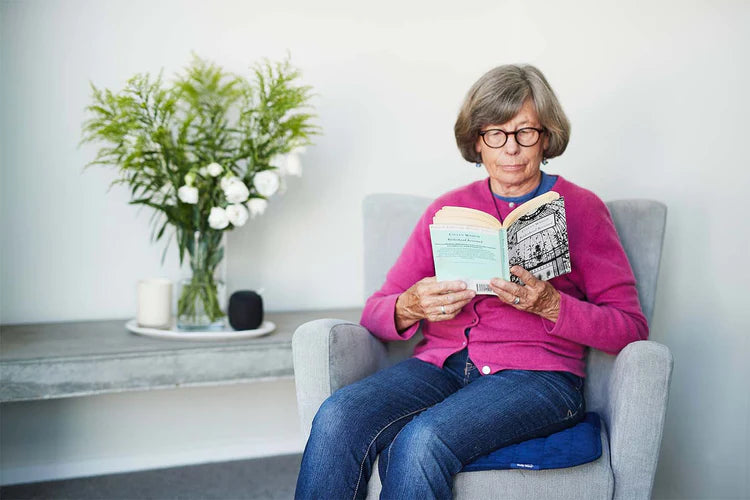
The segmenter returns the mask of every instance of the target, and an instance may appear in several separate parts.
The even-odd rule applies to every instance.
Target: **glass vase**
[[[226,322],[226,287],[223,275],[225,271],[224,256],[226,241],[225,235],[220,231],[210,231],[206,232],[195,232],[192,244],[187,247],[190,255],[190,275],[178,282],[177,329],[187,331],[201,331],[224,330]]]

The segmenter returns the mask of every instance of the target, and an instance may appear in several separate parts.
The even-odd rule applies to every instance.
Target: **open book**
[[[518,283],[518,278],[510,274],[510,266],[519,265],[540,279],[545,280],[570,272],[571,268],[564,203],[564,199],[556,192],[549,191],[524,203],[512,211],[502,223],[493,216],[482,211],[463,207],[445,206],[436,213],[430,226],[430,233],[437,281],[462,280],[479,294],[493,294],[488,282],[495,276]]]

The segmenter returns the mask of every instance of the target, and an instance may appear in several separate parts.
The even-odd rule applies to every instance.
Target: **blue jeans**
[[[551,371],[505,370],[486,376],[480,375],[465,349],[448,357],[442,369],[416,358],[411,358],[336,391],[321,406],[313,421],[311,433],[304,452],[295,495],[296,499],[348,499],[367,498],[367,485],[375,459],[380,453],[379,472],[383,487],[380,498],[393,499],[452,498],[452,479],[466,464],[497,449],[532,438],[545,436],[576,424],[584,417],[583,379],[571,373]]]

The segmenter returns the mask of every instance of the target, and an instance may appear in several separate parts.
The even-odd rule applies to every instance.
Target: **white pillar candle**
[[[163,328],[167,329],[171,327],[172,291],[172,283],[170,280],[161,278],[155,278],[137,281],[137,307],[136,318],[138,325],[142,327],[159,328]]]

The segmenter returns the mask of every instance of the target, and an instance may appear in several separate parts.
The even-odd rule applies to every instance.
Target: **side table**
[[[276,330],[268,335],[256,338],[215,342],[167,340],[144,337],[128,332],[125,327],[126,320],[116,320],[10,325],[0,325],[0,402],[23,401],[82,396],[116,392],[208,385],[218,385],[293,377],[291,342],[293,331],[304,322],[318,318],[339,318],[358,323],[361,308],[266,313],[266,318],[276,324]]]

